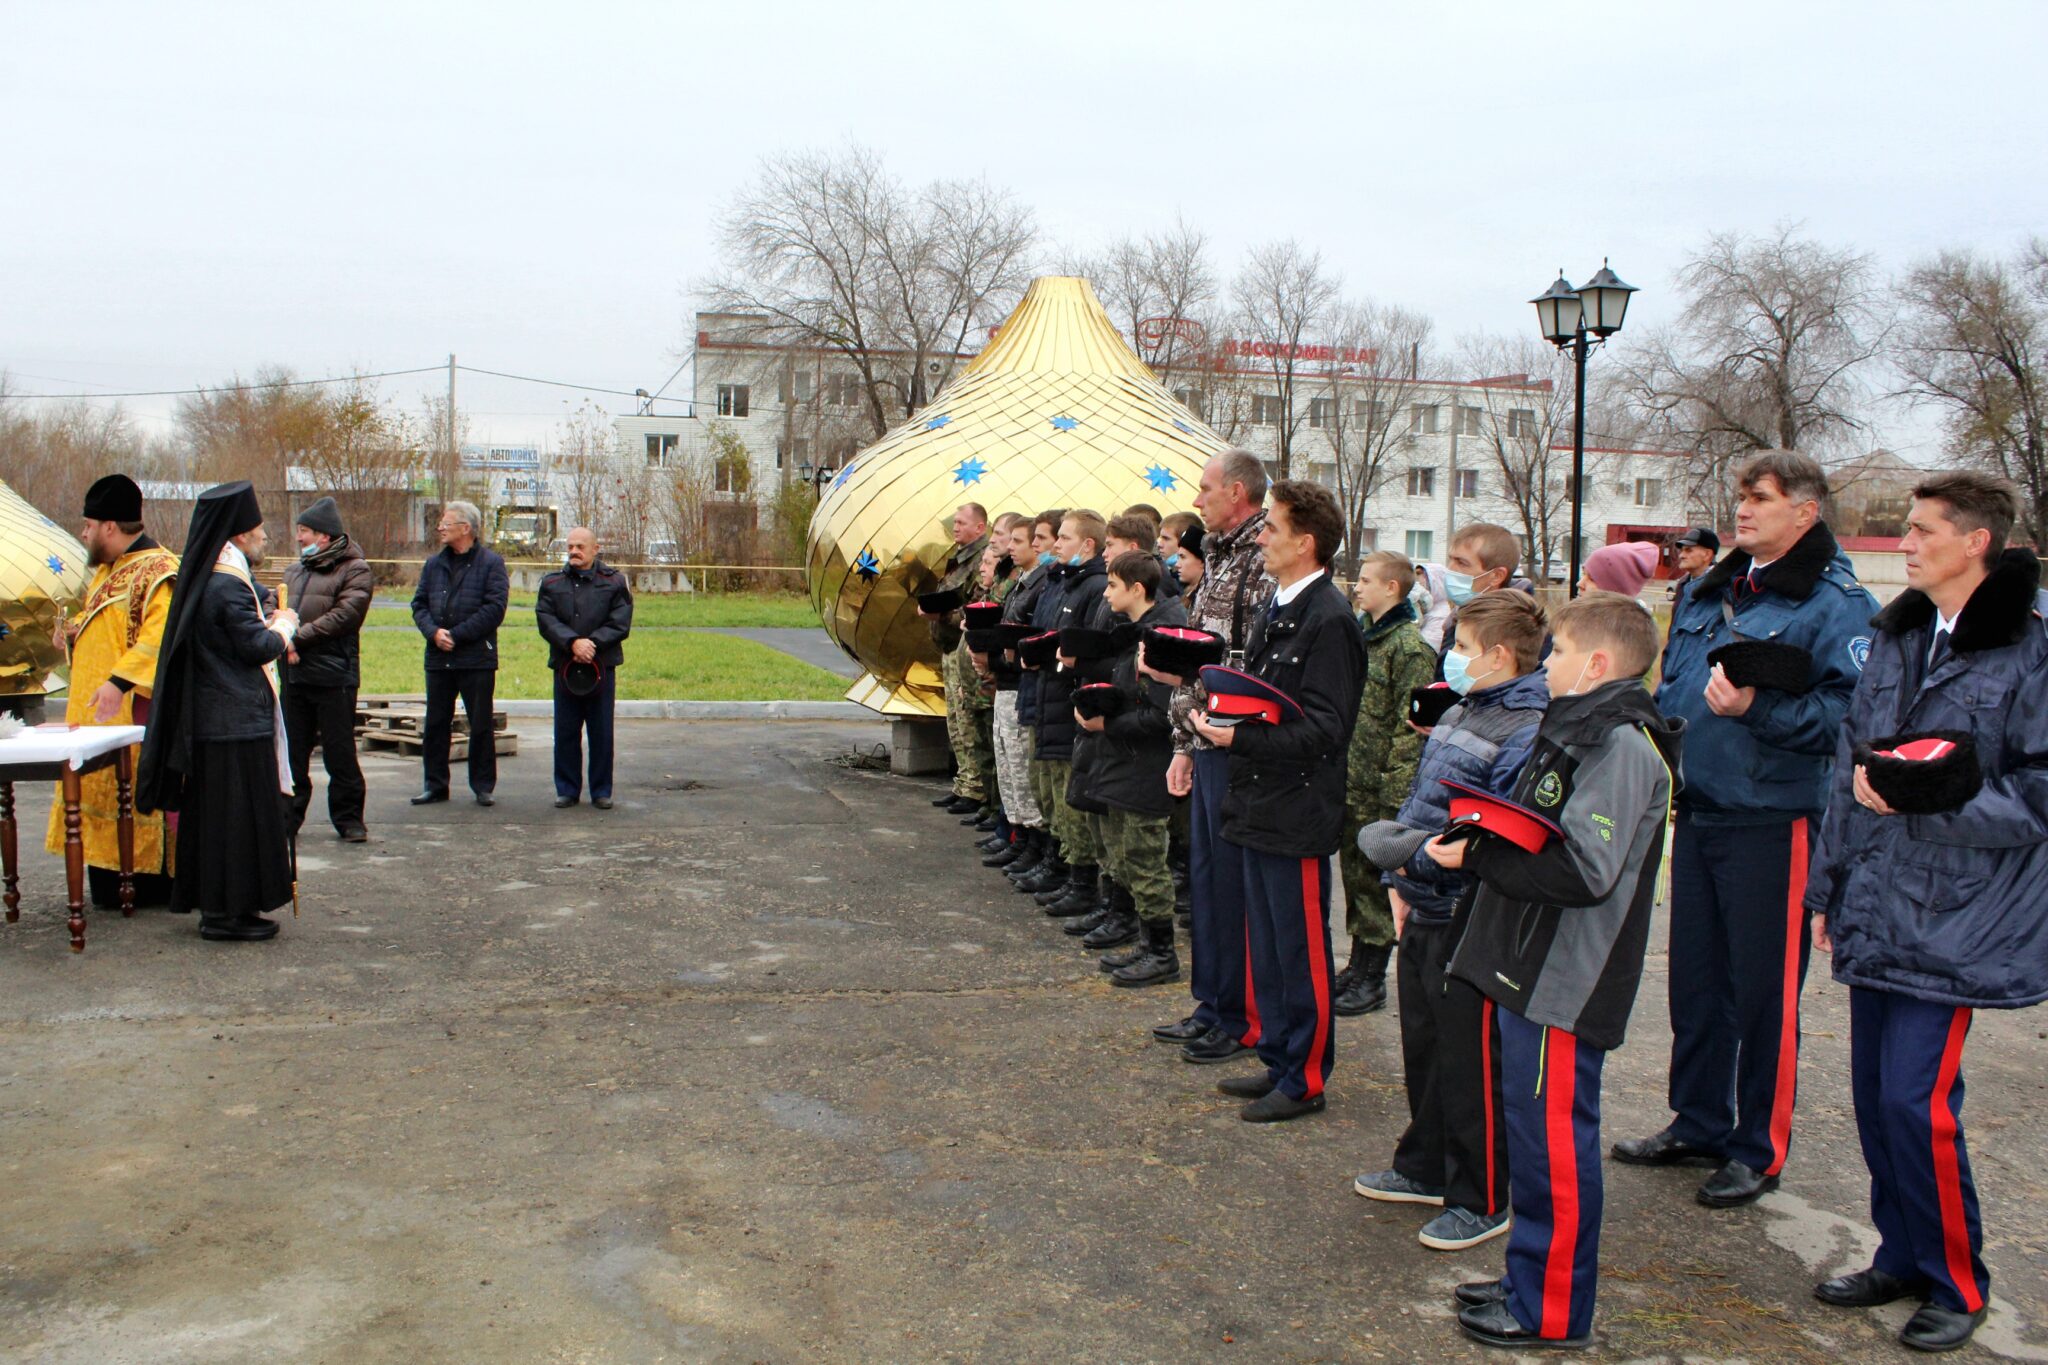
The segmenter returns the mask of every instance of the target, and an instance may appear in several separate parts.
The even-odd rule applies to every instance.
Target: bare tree
[[[1352,569],[1364,550],[1363,539],[1373,500],[1381,488],[1389,459],[1399,448],[1401,402],[1412,389],[1432,326],[1428,318],[1398,307],[1370,302],[1342,301],[1332,306],[1326,335],[1333,355],[1311,379],[1308,425],[1326,444],[1331,459],[1333,491],[1346,517],[1346,543]]]
[[[1005,317],[1026,282],[1037,235],[1033,215],[1008,194],[981,181],[940,180],[913,192],[887,172],[878,153],[855,146],[841,155],[805,151],[766,159],[758,183],[730,206],[721,225],[723,268],[701,287],[712,308],[745,316],[756,340],[798,349],[822,349],[843,356],[859,377],[873,436],[915,411],[948,380],[970,336]]]
[[[1864,430],[1870,394],[1863,377],[1888,344],[1890,313],[1870,256],[1804,239],[1789,223],[1758,239],[1735,233],[1715,233],[1675,274],[1683,306],[1672,327],[1630,335],[1619,356],[1627,399],[1639,420],[1661,441],[1689,452],[1689,500],[1716,509],[1728,502],[1731,467],[1752,451],[1769,448],[1798,449],[1826,462],[1851,453]]]
[[[1124,237],[1098,256],[1067,257],[1058,264],[1063,273],[1088,277],[1104,307],[1136,354],[1164,379],[1194,368],[1213,328],[1218,289],[1205,234],[1178,218],[1171,229],[1139,238]]]
[[[2048,538],[2048,240],[2035,239],[2011,261],[1987,260],[1967,251],[1947,251],[1911,269],[1900,286],[1899,297],[1907,320],[1895,360],[1906,377],[1905,394],[1943,412],[1949,454],[1960,462],[2000,475],[2015,484],[2023,496],[2025,530],[2036,545]]]
[[[619,555],[637,557],[644,549],[645,534],[634,504],[646,505],[647,499],[634,496],[641,491],[634,476],[639,472],[620,455],[610,415],[586,398],[557,426],[552,457],[553,477],[564,496],[564,512],[576,522],[589,527],[600,541]]]
[[[1470,375],[1488,380],[1461,390],[1461,401],[1480,405],[1477,435],[1465,437],[1485,471],[1482,484],[1499,483],[1481,494],[1497,500],[1522,536],[1532,578],[1543,582],[1550,561],[1568,559],[1572,504],[1573,371],[1570,359],[1537,337],[1483,335],[1466,340],[1460,347],[1460,364]],[[1598,486],[1614,461],[1597,450],[1588,450],[1583,466],[1587,488]]]
[[[1336,300],[1340,281],[1326,272],[1319,252],[1306,251],[1292,239],[1254,248],[1231,289],[1242,337],[1238,357],[1241,364],[1271,383],[1278,392],[1254,397],[1256,423],[1275,427],[1275,454],[1280,478],[1291,477],[1293,444],[1307,415],[1300,379],[1316,362],[1303,354],[1315,347],[1314,338]]]
[[[18,494],[63,526],[75,527],[86,488],[101,475],[118,470],[139,478],[150,477],[155,460],[119,405],[99,406],[80,401],[53,404],[10,397],[11,381],[0,372],[0,474]]]

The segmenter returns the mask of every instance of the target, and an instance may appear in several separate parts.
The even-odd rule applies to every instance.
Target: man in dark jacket
[[[985,806],[993,773],[984,769],[970,694],[979,690],[965,655],[959,650],[963,632],[961,610],[956,608],[936,615],[919,610],[940,655],[947,700],[947,731],[956,762],[951,794],[932,803],[954,814],[979,813]],[[944,571],[931,591],[958,591],[964,600],[972,597],[975,578],[990,535],[986,509],[977,502],[959,505],[948,522],[953,547],[946,557]]]
[[[1840,737],[1831,795],[1805,899],[1817,946],[1832,952],[1834,977],[1850,989],[1852,1094],[1880,1243],[1871,1267],[1816,1286],[1823,1302],[1857,1308],[1915,1296],[1926,1301],[1900,1332],[1902,1343],[1927,1351],[1959,1348],[1983,1319],[1989,1288],[1977,1200],[1963,1134],[1961,1053],[1976,1008],[2019,1008],[2048,1000],[2048,757],[2048,632],[2038,556],[2027,548],[2001,552],[2018,506],[2007,486],[1979,474],[1959,472],[1934,475],[1914,489],[1903,546],[1909,588],[1877,617],[1870,657]],[[1960,784],[1947,800],[1899,804],[1943,809],[1903,814],[1872,786],[1866,766],[1872,744],[1933,731],[1968,737],[1982,785]]]
[[[1686,721],[1687,739],[1672,843],[1669,1000],[1673,1037],[1669,1100],[1676,1118],[1657,1135],[1615,1144],[1612,1156],[1630,1164],[1667,1165],[1706,1162],[1719,1168],[1697,1191],[1698,1201],[1712,1208],[1743,1207],[1777,1186],[1787,1156],[1796,1088],[1800,997],[1811,944],[1805,915],[1800,912],[1813,829],[1822,809],[1840,726],[1869,648],[1869,619],[1876,606],[1820,516],[1829,487],[1814,460],[1787,450],[1756,455],[1740,472],[1735,551],[1699,580],[1674,609],[1656,702],[1663,713]],[[1811,658],[1805,691],[1734,686],[1708,653],[1739,639],[1795,646]]]
[[[359,635],[375,590],[374,575],[360,550],[345,533],[334,499],[324,496],[302,511],[296,523],[298,557],[283,570],[288,599],[300,622],[286,658],[282,699],[293,784],[290,827],[294,835],[301,829],[311,800],[310,755],[315,744],[321,749],[328,780],[328,814],[341,840],[360,843],[367,839],[364,818],[365,785],[356,753],[354,726],[359,674]]]
[[[1252,626],[1244,670],[1292,698],[1302,714],[1275,724],[1219,726],[1201,709],[1190,717],[1198,735],[1229,754],[1216,858],[1237,863],[1241,877],[1258,1051],[1265,1073],[1220,1083],[1223,1093],[1250,1100],[1239,1116],[1249,1122],[1283,1121],[1321,1111],[1334,1053],[1333,976],[1328,919],[1329,875],[1345,824],[1346,757],[1366,674],[1363,632],[1328,571],[1343,537],[1344,518],[1332,495],[1318,483],[1276,482],[1259,540],[1267,570],[1277,586],[1271,603]]]
[[[1053,799],[1048,815],[1067,867],[1064,881],[1048,885],[1036,895],[1050,913],[1063,917],[1092,913],[1098,892],[1099,855],[1094,830],[1085,812],[1076,810],[1067,799],[1077,754],[1078,732],[1073,708],[1074,672],[1065,667],[1040,671],[1036,755],[1045,762]],[[1058,593],[1057,604],[1050,613],[1051,629],[1108,627],[1107,608],[1102,604],[1107,572],[1101,550],[1107,524],[1090,509],[1069,509],[1062,521],[1054,552],[1065,570],[1049,591]]]
[[[984,860],[986,865],[1002,866],[1014,883],[1035,872],[1052,857],[1052,839],[1047,826],[1042,767],[1034,760],[1039,673],[1020,667],[1014,649],[1005,651],[1005,672],[1011,679],[1009,718],[1015,729],[999,746],[999,760],[1008,752],[1022,771],[1024,791],[1018,812],[1020,829],[1011,850]],[[1021,625],[1032,621],[1053,566],[1052,549],[1064,508],[1043,512],[1030,523],[1017,528],[1022,540],[1013,552],[1017,565],[1026,569],[1004,601],[1004,623]],[[1005,707],[1000,690],[997,701],[999,739]]]
[[[509,597],[509,579],[504,560],[481,542],[482,515],[473,504],[456,500],[447,504],[437,527],[444,547],[424,563],[411,606],[415,623],[426,641],[425,671],[427,710],[423,736],[424,789],[411,800],[414,806],[443,801],[449,798],[449,758],[455,702],[460,696],[469,730],[467,778],[478,805],[493,806],[496,771],[492,708],[497,655],[496,632],[505,617]]]
[[[612,805],[616,671],[623,661],[622,642],[630,632],[634,601],[625,577],[598,557],[599,545],[590,529],[578,526],[568,532],[566,566],[543,577],[536,597],[536,623],[549,648],[549,667],[553,675],[555,807],[566,808],[579,803],[583,786],[583,735],[589,735],[589,787],[593,806],[607,811]]]

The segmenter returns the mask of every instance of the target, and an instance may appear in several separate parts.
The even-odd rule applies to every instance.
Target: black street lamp
[[[821,500],[824,486],[838,471],[834,468],[822,465],[814,466],[807,461],[799,465],[797,471],[799,479],[813,487],[814,497]]]
[[[1585,285],[1575,288],[1561,275],[1544,294],[1531,301],[1537,308],[1542,337],[1572,357],[1575,371],[1575,399],[1572,476],[1572,505],[1569,595],[1576,597],[1581,574],[1586,363],[1591,350],[1621,328],[1631,294],[1638,290],[1620,280],[1605,263]]]

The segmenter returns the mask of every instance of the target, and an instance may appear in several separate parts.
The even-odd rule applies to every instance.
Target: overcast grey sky
[[[879,148],[905,179],[982,174],[1034,205],[1051,240],[1083,247],[1185,218],[1210,232],[1226,274],[1248,244],[1290,235],[1320,249],[1350,290],[1429,312],[1442,335],[1533,328],[1532,298],[1562,265],[1576,281],[1606,257],[1642,289],[1631,325],[1666,312],[1672,265],[1707,232],[1802,220],[1814,237],[1871,251],[1891,270],[1944,245],[2004,252],[2048,226],[2048,163],[2040,101],[2048,6],[2039,3],[1626,5],[1242,3],[965,5],[733,4],[94,4],[0,0],[0,364],[29,392],[174,388],[285,363],[303,376],[462,362],[622,389],[658,386],[686,345],[689,285],[711,266],[717,211],[767,152],[859,140]],[[480,439],[539,439],[564,416],[570,392],[463,376],[460,398]],[[1881,434],[1912,452],[1927,428],[1899,417]],[[156,425],[173,400],[136,399],[128,409]],[[438,379],[385,382],[409,406]]]

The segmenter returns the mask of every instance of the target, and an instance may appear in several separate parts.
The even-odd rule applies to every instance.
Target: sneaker
[[[1353,1186],[1355,1194],[1382,1202],[1411,1203],[1442,1206],[1445,1192],[1440,1188],[1433,1188],[1412,1180],[1396,1171],[1388,1170],[1356,1176]]]
[[[1464,1250],[1509,1232],[1511,1219],[1506,1210],[1492,1216],[1482,1215],[1463,1208],[1450,1207],[1426,1224],[1419,1232],[1418,1239],[1423,1245],[1432,1249],[1446,1251]]]

